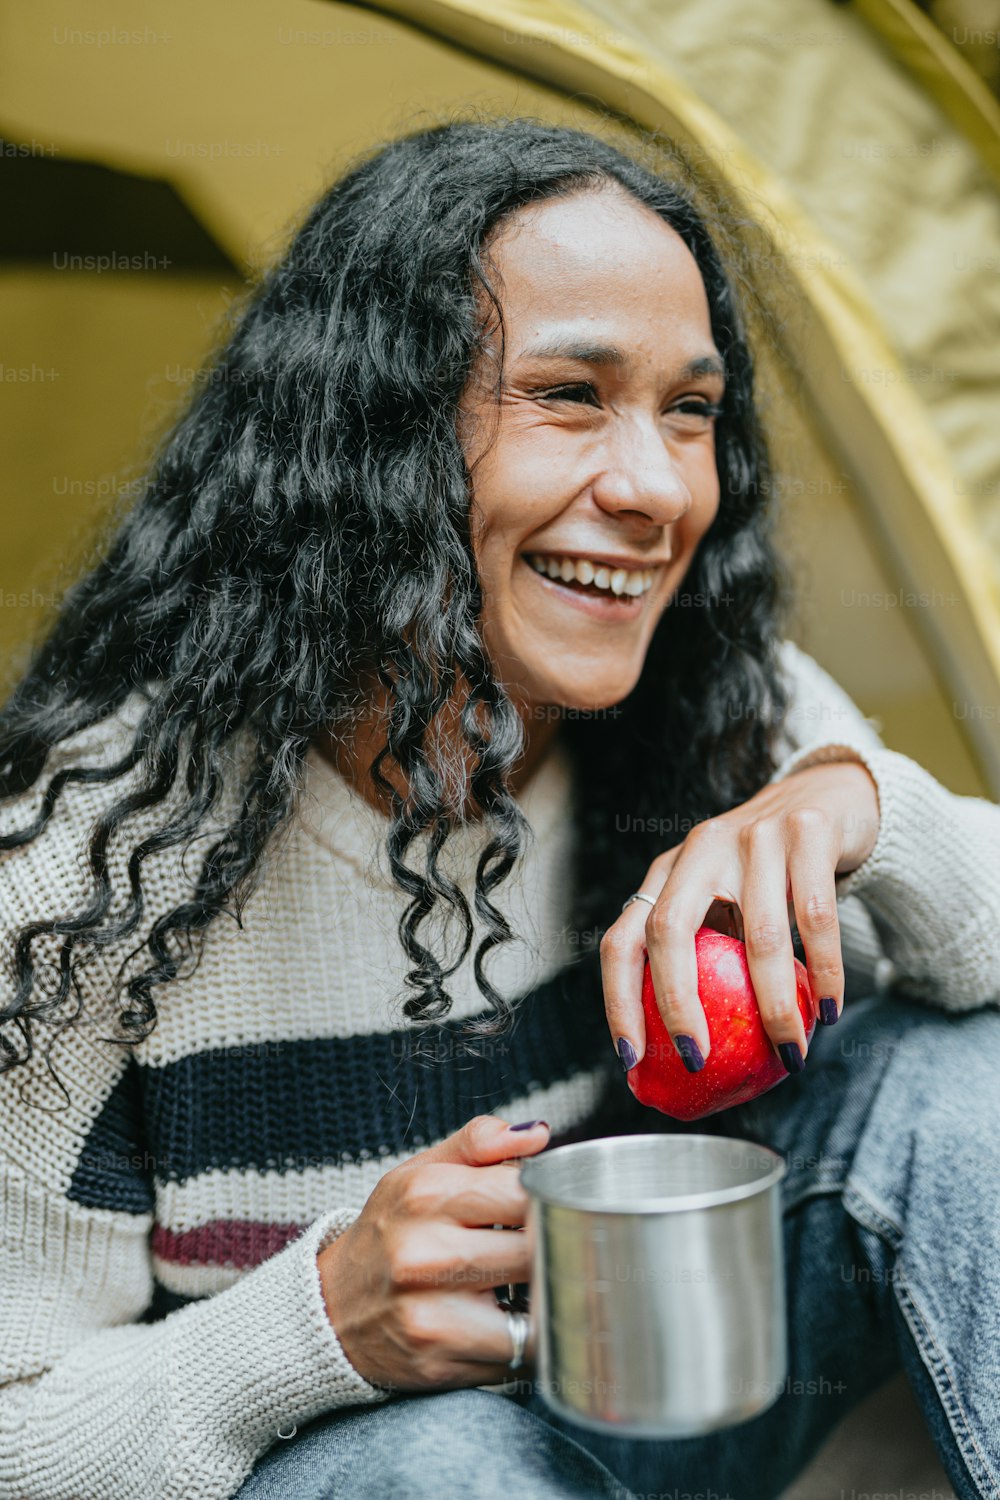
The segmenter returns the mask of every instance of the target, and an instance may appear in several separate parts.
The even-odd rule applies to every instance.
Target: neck
[[[328,726],[317,738],[317,748],[363,798],[387,818],[391,813],[391,799],[372,784],[368,769],[386,742],[384,726],[388,697],[384,684],[377,682],[360,714],[351,720],[349,731],[337,734]],[[530,704],[511,695],[524,725],[527,746],[508,777],[508,788],[518,796],[551,751],[559,726],[559,716],[533,717]],[[463,762],[467,776],[471,774],[476,756],[461,734],[460,720],[461,702],[453,698],[433,722],[429,751],[439,769]],[[382,774],[405,802],[409,792],[407,778],[392,756],[383,761]],[[481,813],[470,794],[462,813],[465,820],[477,821]]]

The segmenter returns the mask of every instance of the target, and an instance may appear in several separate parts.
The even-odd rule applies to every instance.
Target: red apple
[[[788,1074],[763,1025],[749,971],[745,945],[740,940],[703,926],[695,934],[699,997],[705,1012],[710,1040],[710,1052],[701,1071],[690,1073],[684,1065],[657,1009],[648,957],[644,965],[642,999],[646,1029],[646,1047],[643,1057],[627,1075],[628,1086],[637,1100],[674,1118],[689,1121],[744,1103],[779,1084]],[[811,1039],[816,1023],[806,967],[794,958],[797,1002],[807,1040]]]

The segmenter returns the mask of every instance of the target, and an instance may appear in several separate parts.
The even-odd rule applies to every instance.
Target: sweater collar
[[[313,744],[309,746],[305,759],[306,769],[300,817],[307,832],[328,851],[368,867],[373,855],[381,848],[380,866],[384,873],[389,868],[384,846],[390,819],[368,803]],[[572,780],[569,756],[557,736],[544,759],[514,798],[533,830],[536,842],[541,842],[569,816]],[[468,823],[454,830],[445,844],[444,857],[473,872],[487,835],[483,823]],[[406,863],[413,865],[413,852],[407,852]]]

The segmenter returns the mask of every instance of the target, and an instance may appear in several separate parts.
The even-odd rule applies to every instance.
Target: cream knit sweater
[[[324,1312],[316,1254],[352,1222],[383,1172],[487,1109],[511,1121],[545,1117],[554,1139],[608,1132],[606,1107],[628,1095],[604,1017],[597,958],[577,952],[564,909],[569,771],[558,749],[540,767],[518,799],[535,832],[518,880],[504,884],[501,906],[521,938],[492,955],[490,974],[503,993],[525,997],[516,1034],[475,1058],[458,1046],[454,1023],[484,1009],[468,956],[449,983],[455,1011],[435,1032],[437,1055],[430,1067],[407,1056],[408,1025],[390,1005],[407,969],[395,925],[408,900],[392,886],[380,840],[386,824],[318,755],[310,754],[303,808],[247,907],[242,931],[229,918],[213,922],[198,971],[155,993],[160,1022],[147,1042],[132,1049],[112,1046],[111,959],[96,962],[84,975],[85,1020],[61,1037],[52,1061],[70,1096],[69,1108],[39,1059],[0,1078],[0,1500],[226,1500],[277,1437],[335,1407],[385,1399],[351,1367]],[[841,688],[807,655],[787,641],[781,651],[793,688],[778,779],[819,760],[861,758],[877,781],[882,817],[876,848],[860,868],[837,881],[849,995],[898,982],[907,993],[954,1012],[1000,1002],[996,935],[1000,928],[1000,807],[950,793],[912,759],[888,749]],[[43,837],[0,857],[0,955],[8,988],[12,933],[29,919],[69,909],[91,886],[81,850],[90,822],[122,785],[68,786]],[[68,744],[51,763],[111,756],[130,723],[129,712]],[[184,886],[178,857],[147,863],[150,907],[162,910]],[[470,889],[481,835],[470,825],[445,846],[450,871]],[[0,832],[25,826],[38,805],[38,790],[0,806]]]

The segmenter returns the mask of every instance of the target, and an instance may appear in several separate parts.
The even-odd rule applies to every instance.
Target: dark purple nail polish
[[[533,1121],[523,1122],[510,1126],[509,1129],[513,1131],[521,1131],[533,1128],[540,1125],[548,1125],[544,1120],[531,1120]]]
[[[624,1037],[619,1037],[617,1047],[618,1053],[624,1069],[627,1073],[635,1066],[638,1060],[636,1052],[630,1041]]]
[[[786,1042],[778,1045],[778,1051],[788,1074],[802,1072],[805,1064],[800,1050],[797,1044],[793,1042]]]
[[[819,1016],[821,1023],[828,1026],[836,1023],[839,1017],[835,997],[822,997],[819,1002]]]
[[[697,1043],[693,1037],[687,1034],[678,1034],[673,1038],[676,1048],[687,1070],[693,1073],[701,1070],[704,1066],[704,1058]]]

